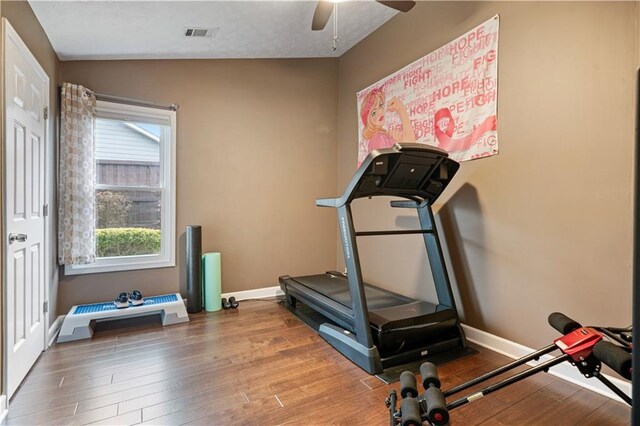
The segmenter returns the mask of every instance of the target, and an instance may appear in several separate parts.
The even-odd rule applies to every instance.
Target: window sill
[[[95,263],[84,265],[65,265],[64,270],[64,274],[68,276],[88,274],[129,271],[160,268],[175,267],[175,259],[160,255],[143,255],[139,256],[132,256],[108,258],[98,258]]]

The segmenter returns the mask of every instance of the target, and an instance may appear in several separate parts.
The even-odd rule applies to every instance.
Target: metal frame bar
[[[424,241],[433,277],[439,304],[452,308],[457,312],[443,253],[435,223],[433,213],[430,205],[421,205],[417,210],[421,227],[424,230],[430,230],[431,232],[423,234]]]
[[[505,365],[495,369],[483,375],[443,392],[445,397],[452,395],[475,385],[497,376],[519,366],[523,365],[532,360],[538,360],[541,356],[554,351],[558,349],[558,348],[554,343]]]
[[[427,230],[398,230],[376,231],[361,231],[355,232],[355,236],[372,236],[395,235],[421,234],[432,233],[434,230],[429,229]]]
[[[603,375],[599,372],[597,372],[593,375],[625,402],[630,405],[632,405],[632,399],[610,381]]]
[[[374,347],[369,324],[368,312],[359,258],[351,209],[348,203],[337,208],[339,226],[348,278],[349,288],[354,316],[354,326],[356,333],[357,342],[366,347],[370,348]]]
[[[605,328],[600,328],[596,327],[596,329],[607,336],[611,339],[621,344],[623,348],[625,348],[630,349],[629,342],[628,342],[621,338],[609,329]]]
[[[451,410],[471,402],[514,383],[518,382],[542,371],[546,371],[550,368],[554,366],[570,359],[570,355],[563,354],[559,356],[519,373],[486,387],[475,393],[459,399],[451,403],[447,404],[447,410]]]
[[[640,226],[638,223],[638,215],[640,212],[640,71],[636,71],[636,98],[635,139],[634,184],[634,202],[633,257],[632,280],[632,322],[633,324],[632,339],[635,343],[640,341]],[[632,401],[631,424],[636,425],[640,424],[640,368],[634,368],[632,372]],[[632,356],[632,365],[636,366],[640,365],[640,351],[635,350]]]

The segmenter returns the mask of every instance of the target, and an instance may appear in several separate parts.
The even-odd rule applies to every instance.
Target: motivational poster
[[[486,157],[498,154],[497,121],[497,85],[499,16],[489,20],[451,42],[419,59],[400,70],[357,93],[359,145],[358,160],[359,166],[370,151],[390,147],[397,143],[422,143],[438,147],[448,152],[453,160],[464,161]]]

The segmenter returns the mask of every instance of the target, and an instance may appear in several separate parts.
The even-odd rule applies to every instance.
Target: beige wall
[[[545,324],[548,313],[558,310],[589,324],[629,325],[631,318],[632,182],[634,143],[634,78],[636,35],[635,3],[420,2],[408,15],[398,15],[339,59],[339,172],[338,187],[341,191],[357,166],[356,92],[444,44],[496,14],[500,13],[499,78],[499,156],[467,163],[462,166],[442,215],[454,267],[455,288],[465,323],[529,346],[542,346],[557,334]],[[426,270],[424,250],[419,240],[360,240],[365,279],[405,293],[432,299],[431,280]],[[362,201],[354,211],[361,230],[379,226],[406,225],[413,220],[404,213],[379,214],[385,203],[375,201],[365,208]]]
[[[20,36],[36,59],[50,78],[50,100],[51,110],[49,124],[49,145],[48,149],[49,157],[49,181],[53,182],[55,178],[54,167],[54,159],[57,136],[57,124],[55,119],[58,115],[57,88],[59,76],[59,68],[60,62],[40,24],[37,20],[27,1],[0,1],[0,16],[6,18]],[[55,251],[50,254],[50,268],[51,272],[49,294],[50,306],[55,307],[57,302],[57,282],[56,255]],[[50,309],[49,318],[51,324],[56,318],[56,308]],[[50,202],[50,211],[55,212],[55,197],[52,192]],[[50,228],[49,238],[54,240],[56,233],[55,228]],[[0,81],[3,81],[2,69],[4,64],[0,68]],[[3,167],[3,161],[0,156],[0,167]],[[3,94],[0,90],[0,100]],[[0,116],[0,122],[3,116],[3,112]],[[0,180],[0,186],[4,184]]]
[[[466,323],[531,346],[543,345],[554,333],[545,324],[547,313],[559,309],[585,322],[624,325],[630,322],[634,76],[638,12],[635,3],[424,2],[407,15],[399,15],[337,60],[157,61],[63,62],[63,80],[86,85],[99,92],[182,105],[178,114],[178,237],[189,223],[204,225],[204,250],[223,252],[223,292],[276,285],[278,274],[313,273],[334,266],[336,255],[334,211],[314,208],[314,198],[340,193],[356,167],[356,92],[500,12],[501,18],[499,110],[500,156],[463,165],[442,215],[453,265],[456,291]],[[372,240],[360,245],[366,279],[412,295],[433,299],[421,243],[407,238]],[[147,294],[179,290],[185,269],[179,252],[178,268],[62,278],[58,311],[63,313],[73,304],[111,298],[121,290],[138,288]],[[26,2],[2,2],[1,15],[8,17],[56,83],[58,61]],[[360,228],[409,224],[407,213],[379,215],[380,202],[373,208],[362,203],[354,208]]]
[[[333,268],[336,260],[335,219],[331,212],[315,207],[314,200],[318,194],[332,194],[337,185],[337,59],[301,59],[297,60],[201,60],[64,62],[61,69],[64,81],[81,84],[101,93],[180,105],[177,118],[177,235],[182,240],[186,224],[203,225],[203,250],[223,252],[223,293],[278,285],[278,275],[311,273]],[[59,312],[67,311],[73,304],[113,299],[120,291],[139,289],[147,295],[178,291],[185,276],[182,245],[178,245],[178,264],[176,268],[65,277],[61,278]]]

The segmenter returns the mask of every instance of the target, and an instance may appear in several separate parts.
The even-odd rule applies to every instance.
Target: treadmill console
[[[343,194],[350,200],[358,198],[384,195],[389,196],[397,196],[431,204],[440,196],[459,168],[459,164],[454,160],[450,159],[445,151],[434,147],[422,144],[396,144],[392,148],[373,151],[365,160],[347,188],[348,193]]]
[[[388,172],[388,158],[386,157],[382,157],[384,158],[377,159],[372,163],[372,167],[371,174],[380,175],[386,175]]]

